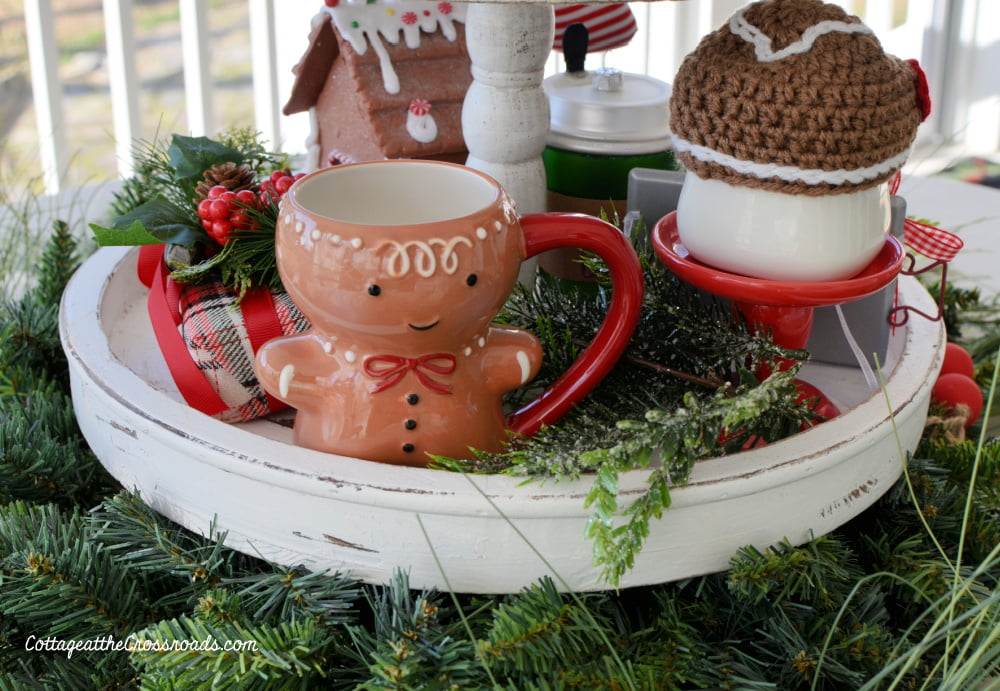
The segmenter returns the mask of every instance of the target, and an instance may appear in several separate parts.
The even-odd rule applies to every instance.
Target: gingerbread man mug
[[[298,445],[351,457],[423,467],[433,454],[466,459],[472,450],[499,451],[512,434],[530,436],[544,425],[553,423],[596,386],[623,353],[638,320],[643,293],[642,274],[635,252],[620,230],[602,220],[579,214],[529,214],[519,218],[507,193],[488,175],[464,166],[423,160],[392,160],[343,165],[318,171],[299,180],[282,201],[276,232],[276,254],[280,275],[291,297],[312,324],[306,332],[269,341],[257,352],[256,371],[265,390],[297,409],[293,438]],[[527,331],[491,323],[514,287],[522,261],[545,250],[568,246],[594,251],[608,263],[614,289],[609,311],[593,342],[552,386],[515,413],[505,416],[500,398],[508,391],[526,385],[538,371],[542,356],[539,340]]]

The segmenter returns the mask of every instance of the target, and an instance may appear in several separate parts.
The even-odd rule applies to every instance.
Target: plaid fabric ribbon
[[[214,416],[226,422],[248,421],[284,407],[281,403],[269,396],[257,379],[254,369],[255,352],[264,342],[276,336],[300,333],[310,325],[285,292],[260,289],[248,293],[239,305],[236,292],[215,281],[182,287],[179,303],[182,316],[180,330],[190,357],[229,408]]]
[[[904,243],[912,249],[922,255],[937,262],[950,262],[965,244],[956,234],[922,222],[907,218],[904,223]],[[895,195],[900,185],[901,174],[897,173],[890,182],[890,192]]]
[[[246,421],[285,408],[285,404],[266,393],[257,380],[253,365],[255,353],[264,342],[277,336],[301,333],[310,325],[285,292],[260,288],[248,292],[240,303],[235,292],[215,280],[195,285],[180,285],[172,279],[163,260],[164,245],[146,245],[139,249],[137,273],[141,282],[150,289],[147,299],[147,309],[157,343],[179,392],[192,408],[226,422]]]
[[[579,4],[558,6],[554,9],[555,17],[555,36],[553,50],[562,51],[562,38],[567,26],[576,23],[582,23],[589,31],[588,52],[598,52],[627,45],[637,31],[637,23],[631,10],[625,2],[616,4],[596,5]]]

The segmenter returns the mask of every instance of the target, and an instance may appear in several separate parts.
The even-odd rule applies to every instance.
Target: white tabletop
[[[984,301],[1000,294],[1000,190],[986,186],[955,181],[937,177],[914,177],[904,178],[899,192],[907,201],[907,216],[927,220],[941,228],[954,232],[962,238],[965,245],[949,266],[949,280],[963,287],[979,287]]]

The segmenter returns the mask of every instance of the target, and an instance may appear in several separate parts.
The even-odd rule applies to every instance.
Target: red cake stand
[[[775,344],[787,349],[805,349],[811,332],[815,307],[834,305],[861,299],[882,289],[896,278],[904,261],[904,252],[898,240],[890,234],[879,254],[859,273],[852,278],[835,281],[807,282],[775,281],[731,273],[703,264],[694,258],[680,240],[675,211],[661,218],[652,231],[652,244],[660,260],[679,278],[700,289],[723,298],[731,299],[754,329],[771,332]],[[802,381],[799,387],[810,396],[819,393]],[[830,410],[833,406],[823,398],[822,403]],[[766,370],[757,374],[767,376]]]

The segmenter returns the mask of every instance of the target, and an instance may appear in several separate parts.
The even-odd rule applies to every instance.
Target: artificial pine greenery
[[[76,260],[65,228],[59,227],[40,267],[38,288],[0,310],[3,435],[0,508],[0,689],[211,688],[254,689],[713,689],[998,688],[994,675],[1000,663],[1000,441],[946,445],[929,438],[922,443],[903,480],[873,507],[838,531],[804,545],[740,550],[729,572],[658,586],[584,595],[562,593],[547,579],[508,596],[472,596],[410,590],[404,573],[385,586],[362,585],[340,575],[274,565],[230,550],[218,541],[196,536],[165,519],[107,477],[74,428],[64,360],[58,353],[57,296]],[[212,643],[239,642],[240,650],[214,650]],[[715,393],[707,390],[697,404],[713,407]],[[638,418],[640,424],[663,425],[664,420]]]

